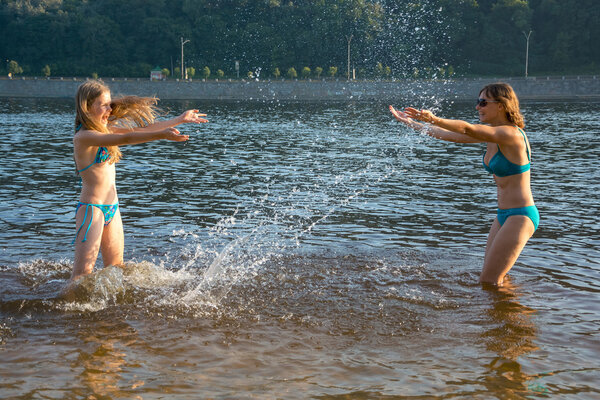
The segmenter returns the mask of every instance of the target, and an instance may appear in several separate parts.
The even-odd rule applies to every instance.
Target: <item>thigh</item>
[[[73,272],[71,278],[74,279],[92,272],[94,268],[100,247],[103,234],[104,217],[102,212],[98,209],[92,206],[88,207],[86,216],[86,206],[81,206],[78,210],[76,216],[76,228],[79,232],[75,239],[75,252]]]
[[[114,215],[110,223],[104,227],[104,232],[102,238],[102,243],[101,248],[104,266],[117,265],[123,264],[124,242],[124,237],[122,221],[119,208]]]
[[[528,240],[532,236],[535,229],[533,224],[528,217],[520,215],[516,215],[508,218],[495,235],[489,244],[486,255],[482,272],[480,278],[481,282],[497,284],[502,284],[504,277],[512,267],[517,259]]]
[[[501,227],[499,223],[497,218],[495,218],[490,228],[486,245],[485,251],[484,264],[488,256],[488,254],[496,236]]]

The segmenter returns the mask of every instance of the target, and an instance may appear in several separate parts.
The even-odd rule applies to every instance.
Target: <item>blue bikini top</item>
[[[106,147],[99,147],[94,160],[91,164],[84,168],[80,170],[78,170],[78,174],[79,173],[89,168],[95,164],[100,163],[102,163],[110,159],[111,156]]]
[[[111,156],[106,147],[99,147],[96,154],[94,161],[91,164],[84,168],[77,171],[79,173],[85,170],[86,170],[95,164],[105,162],[110,159]],[[81,129],[82,125],[80,123],[75,131],[79,131]]]
[[[497,151],[490,161],[488,166],[486,165],[484,159],[485,159],[486,151],[484,151],[482,163],[486,171],[499,177],[503,177],[520,174],[530,170],[530,156],[524,132],[519,128],[517,129],[522,133],[527,155],[529,162],[524,165],[518,165],[513,163],[506,158],[500,150],[499,145]]]

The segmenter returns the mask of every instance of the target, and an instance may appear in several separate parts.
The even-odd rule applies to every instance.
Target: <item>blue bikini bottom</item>
[[[93,218],[93,208],[96,207],[100,209],[104,215],[105,223],[104,221],[104,226],[107,226],[112,220],[115,214],[118,209],[118,202],[112,205],[93,204],[89,203],[78,202],[76,209],[76,214],[81,206],[86,206],[85,212],[84,219],[81,225],[77,231],[76,236],[73,240],[72,244],[74,243],[79,233],[85,224],[86,220],[87,220],[88,210],[91,210],[91,214],[87,229],[86,229],[84,237],[82,241],[84,243],[87,239],[87,234],[90,228]]]
[[[497,219],[501,226],[502,226],[508,217],[515,215],[522,215],[527,217],[531,220],[534,225],[535,230],[537,230],[539,223],[540,219],[540,215],[536,205],[530,206],[517,208],[503,209],[498,208],[497,213]]]

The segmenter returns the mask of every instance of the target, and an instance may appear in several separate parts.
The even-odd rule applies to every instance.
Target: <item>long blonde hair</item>
[[[517,96],[512,87],[506,83],[494,83],[485,86],[480,92],[480,96],[483,93],[494,100],[502,104],[504,107],[508,121],[522,129],[525,127],[524,118],[520,111],[519,101]]]
[[[160,110],[156,106],[158,99],[153,97],[124,96],[112,100],[111,105],[112,110],[109,119],[109,125],[120,125],[125,128],[142,127],[153,123]],[[104,133],[109,133],[108,127],[102,125],[91,117],[89,110],[96,99],[104,93],[110,93],[110,89],[101,80],[89,80],[80,85],[77,91],[76,100],[75,132],[82,128],[96,131]],[[118,146],[109,146],[107,149],[110,155],[110,163],[115,163],[119,161],[122,155]]]

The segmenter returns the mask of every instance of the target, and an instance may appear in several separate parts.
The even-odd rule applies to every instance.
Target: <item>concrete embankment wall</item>
[[[595,76],[579,77],[491,78],[438,80],[364,81],[326,80],[298,81],[285,80],[269,81],[179,81],[152,81],[141,79],[110,78],[105,80],[114,95],[129,94],[144,96],[156,96],[161,99],[226,100],[306,100],[312,101],[335,100],[384,101],[420,97],[427,97],[460,100],[471,100],[476,97],[482,86],[489,83],[501,81],[511,84],[519,96],[521,100],[549,100],[600,99],[600,77]],[[73,98],[78,86],[86,79],[66,78],[25,78],[0,79],[0,97]]]

